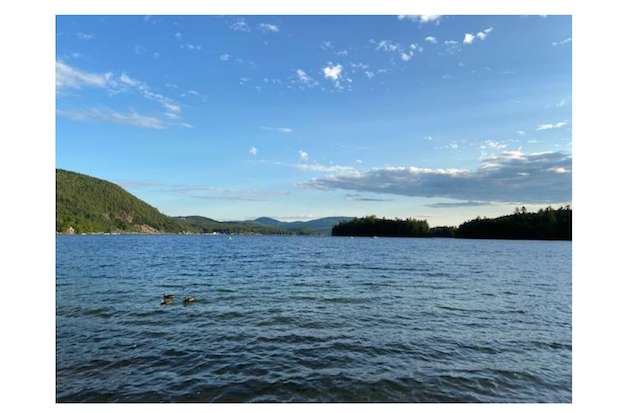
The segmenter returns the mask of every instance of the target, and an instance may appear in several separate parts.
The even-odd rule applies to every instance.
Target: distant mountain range
[[[330,235],[332,227],[340,222],[352,220],[350,217],[328,217],[305,222],[282,222],[271,218],[263,217],[255,220],[222,222],[200,216],[168,217],[114,183],[73,172],[56,169],[56,231],[60,233],[96,233],[100,232],[163,233],[214,233],[309,235]]]
[[[351,221],[354,217],[344,217],[341,216],[337,217],[328,217],[307,221],[282,222],[268,217],[262,217],[253,221],[265,225],[292,230],[293,229],[307,228],[322,233],[331,234],[332,227],[339,223]]]

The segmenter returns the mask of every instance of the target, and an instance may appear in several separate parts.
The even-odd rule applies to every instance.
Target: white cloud
[[[488,140],[479,146],[480,147],[482,156],[487,156],[488,152],[486,151],[496,152],[501,151],[507,148],[507,144],[504,144],[497,141]]]
[[[544,130],[554,129],[561,128],[567,125],[569,123],[566,121],[561,121],[563,122],[558,122],[554,124],[543,124],[538,126],[537,131]]]
[[[183,44],[180,46],[183,50],[184,49],[191,51],[200,50],[203,48],[199,45],[185,44]]]
[[[308,153],[301,150],[299,150],[300,158],[301,160],[305,161],[309,160],[309,156]]]
[[[407,19],[416,22],[422,23],[435,22],[437,25],[443,16],[444,15],[399,15],[398,18],[400,20]]]
[[[294,76],[292,81],[293,83],[298,85],[302,88],[306,88],[306,87],[310,88],[318,85],[318,82],[311,77],[304,71],[300,69],[297,69]]]
[[[250,27],[244,20],[239,20],[230,26],[230,29],[237,31],[250,32],[251,32],[251,28]]]
[[[370,67],[369,64],[359,63],[350,63],[350,64],[353,69],[353,72],[354,74],[357,69],[367,69]]]
[[[251,147],[250,151],[249,151],[251,155],[255,156],[257,153],[257,148],[253,147]]]
[[[260,30],[265,33],[276,33],[280,31],[279,27],[275,25],[263,23],[262,23],[258,25],[259,30]]]
[[[91,40],[96,36],[92,33],[85,33],[79,32],[75,34],[79,39],[84,40]]]
[[[527,133],[521,130],[517,130],[516,133],[521,136],[527,135],[525,134]]]
[[[410,61],[414,55],[414,51],[422,52],[423,50],[419,45],[415,44],[411,44],[409,50],[405,52],[401,52],[401,60],[406,61]]]
[[[378,42],[372,39],[370,41],[371,44],[376,44],[376,50],[380,51],[391,52],[397,52],[401,60],[407,62],[411,60],[414,55],[414,51],[420,52],[424,49],[417,44],[412,44],[407,48],[398,43],[394,43],[389,40],[383,40]]]
[[[333,66],[328,66],[322,69],[324,74],[324,78],[329,78],[333,80],[337,80],[340,75],[342,71],[342,66],[340,65],[337,65]]]
[[[568,38],[559,42],[553,42],[552,44],[553,46],[557,46],[565,44],[572,41],[572,38]]]
[[[436,37],[432,36],[429,36],[424,39],[427,41],[433,43],[437,43],[437,41]]]
[[[56,87],[58,91],[64,88],[74,88],[78,89],[83,86],[87,86],[105,88],[108,84],[108,79],[111,74],[98,74],[85,72],[70,66],[60,61],[56,61]]]
[[[125,73],[122,73],[119,79],[120,79],[120,81],[130,86],[137,87],[141,85],[142,83],[139,81],[130,77]]]
[[[323,74],[325,79],[331,79],[336,87],[340,89],[342,88],[341,84],[341,80],[351,81],[350,79],[343,76],[343,67],[339,64],[335,65],[330,62],[326,67],[322,68]]]
[[[496,150],[500,150],[504,149],[508,146],[506,145],[496,141],[487,140],[484,144],[481,145],[482,150],[483,149],[487,148]]]
[[[164,123],[159,119],[152,117],[141,115],[135,112],[127,113],[122,113],[107,109],[103,110],[99,109],[69,110],[57,109],[57,115],[76,121],[100,121],[118,123],[145,128],[164,129]]]
[[[487,29],[486,29],[482,32],[478,32],[475,36],[481,40],[485,40],[486,38],[490,33],[493,29],[492,27]]]
[[[180,41],[182,40],[182,34],[180,32],[176,32],[175,35],[174,35],[177,40]]]
[[[477,39],[482,40],[480,41],[485,40],[488,36],[493,30],[493,28],[491,27],[479,32],[475,35],[468,33],[465,34],[463,42],[465,44],[471,44]]]
[[[457,52],[461,50],[459,46],[460,46],[460,42],[453,40],[446,40],[448,41],[444,41],[444,45],[447,52],[451,54],[455,54]]]
[[[403,50],[399,43],[392,43],[391,41],[387,40],[383,40],[377,43],[373,41],[371,39],[371,43],[375,43],[377,44],[376,49],[377,50],[384,51],[388,51],[392,52],[397,51],[401,51]]]
[[[281,133],[290,133],[294,130],[292,128],[284,127],[275,127],[277,128],[269,127],[260,127],[260,129]]]
[[[304,171],[321,172],[344,173],[349,173],[355,171],[355,168],[347,166],[331,165],[325,165],[304,163],[302,164],[296,164],[297,168]],[[300,151],[300,154],[304,154],[307,156],[301,155],[302,160],[308,160],[307,153]]]
[[[220,55],[219,59],[222,61],[228,61],[231,57],[231,55],[225,53],[225,54]]]

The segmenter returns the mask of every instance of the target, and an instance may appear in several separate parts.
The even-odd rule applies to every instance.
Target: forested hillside
[[[74,172],[56,169],[56,232],[67,232],[71,227],[75,233],[96,232],[132,232],[155,233],[161,232],[174,233],[192,230],[187,226],[166,216],[153,207],[127,192],[119,186],[110,182]]]
[[[457,232],[457,237],[470,238],[493,238],[516,239],[565,240],[572,240],[572,211],[569,205],[555,209],[548,207],[537,212],[527,212],[526,208],[516,209],[515,214],[494,218],[477,218],[460,225]]]

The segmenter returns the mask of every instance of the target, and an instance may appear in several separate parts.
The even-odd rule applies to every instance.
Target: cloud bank
[[[409,167],[387,167],[317,178],[300,185],[304,187],[319,190],[340,190],[419,197],[436,197],[453,199],[463,201],[497,202],[550,203],[570,202],[572,198],[572,157],[561,152],[552,152],[525,154],[519,151],[515,151],[485,158],[476,170],[456,169],[436,169]]]

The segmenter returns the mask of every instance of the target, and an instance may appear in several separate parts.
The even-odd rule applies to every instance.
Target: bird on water
[[[196,298],[192,296],[188,296],[184,298],[184,303],[191,303],[195,302]]]

